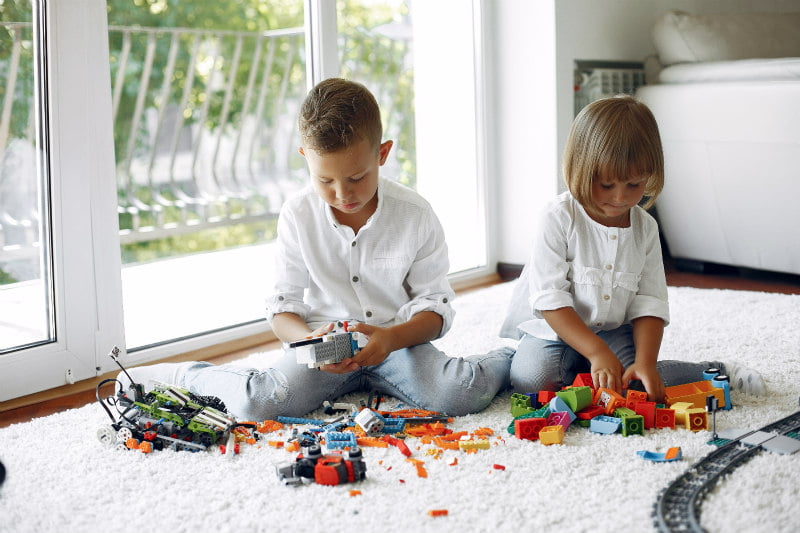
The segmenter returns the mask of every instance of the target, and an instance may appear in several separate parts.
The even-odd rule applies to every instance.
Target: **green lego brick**
[[[510,398],[510,411],[513,417],[518,417],[531,412],[535,409],[531,406],[531,401],[529,396],[519,393],[513,393]]]
[[[634,414],[629,416],[622,416],[622,432],[623,436],[627,436],[635,434],[644,435],[644,420],[643,416]]]
[[[579,387],[570,387],[554,393],[563,400],[573,412],[577,412],[592,404],[592,391],[590,387],[586,386]]]
[[[614,416],[618,418],[621,418],[629,416],[634,416],[636,415],[635,411],[625,407],[617,407],[614,411]]]

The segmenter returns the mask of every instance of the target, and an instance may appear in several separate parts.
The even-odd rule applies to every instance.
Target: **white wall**
[[[641,61],[655,53],[649,31],[658,16],[669,9],[680,9],[696,13],[766,11],[800,11],[800,0],[489,0],[494,62],[490,61],[494,108],[487,113],[495,141],[489,158],[490,182],[497,182],[494,208],[499,215],[496,223],[497,233],[491,241],[499,262],[522,263],[527,261],[531,236],[535,230],[538,213],[545,202],[559,191],[561,154],[573,117],[573,68],[575,59]]]

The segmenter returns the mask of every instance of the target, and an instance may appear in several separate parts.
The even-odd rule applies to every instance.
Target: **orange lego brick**
[[[603,406],[605,415],[612,415],[614,411],[617,407],[624,407],[626,404],[625,398],[618,393],[610,389],[604,388],[600,388],[596,392],[593,404]]]
[[[664,456],[665,461],[666,460],[671,460],[677,458],[681,452],[681,448],[679,447],[672,447],[667,450],[667,451]]]
[[[678,385],[665,388],[665,403],[670,406],[677,402],[686,402],[691,403],[694,408],[705,408],[707,396],[712,395],[716,397],[720,408],[725,407],[725,398],[723,389],[713,386],[710,381],[701,381],[682,385]]]

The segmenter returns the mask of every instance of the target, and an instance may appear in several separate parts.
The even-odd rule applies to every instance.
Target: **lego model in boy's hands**
[[[298,364],[307,364],[309,368],[318,368],[325,365],[338,363],[357,354],[367,343],[367,337],[359,332],[347,332],[349,325],[347,321],[337,323],[337,331],[332,332],[321,336],[288,343],[284,346],[286,350],[294,350]]]
[[[202,397],[176,386],[157,384],[152,391],[145,393],[144,386],[129,378],[131,383],[126,390],[117,379],[107,379],[98,384],[95,395],[112,420],[112,424],[98,429],[98,440],[109,446],[116,445],[125,449],[137,449],[145,453],[166,448],[194,451],[204,450],[212,445],[225,442],[232,428],[237,425],[233,417],[226,413],[224,404],[217,397]],[[121,385],[115,395],[100,399],[100,388],[109,381]],[[128,373],[118,360],[119,349],[115,346],[110,355],[123,371]],[[115,406],[119,414],[116,418],[106,404]]]

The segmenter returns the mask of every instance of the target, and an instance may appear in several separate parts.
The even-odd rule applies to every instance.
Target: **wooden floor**
[[[800,276],[754,271],[743,271],[727,267],[705,265],[704,269],[698,269],[696,265],[677,264],[669,258],[666,262],[667,281],[670,286],[683,286],[712,289],[726,289],[767,292],[787,294],[800,294]],[[81,407],[96,400],[94,389],[88,391],[71,394],[21,407],[0,412],[0,428],[74,408]],[[277,340],[209,359],[218,364],[245,357],[253,353],[277,349],[280,345]],[[463,287],[457,292],[464,292],[496,283],[502,280],[499,276],[488,281]],[[682,268],[688,266],[690,270]]]

